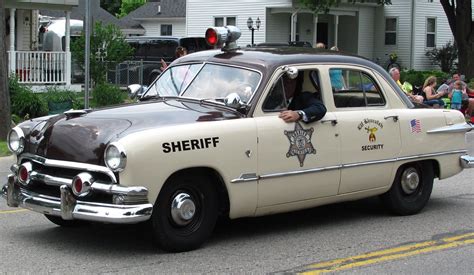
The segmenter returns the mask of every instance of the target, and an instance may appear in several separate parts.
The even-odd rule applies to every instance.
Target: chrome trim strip
[[[346,168],[350,168],[368,165],[388,163],[416,159],[437,156],[449,155],[454,154],[463,154],[467,152],[467,150],[452,150],[454,151],[449,151],[434,153],[423,154],[411,156],[402,157],[380,160],[352,163],[325,167],[310,169],[294,171],[286,172],[275,173],[258,176],[257,175],[257,179],[264,179],[297,175],[309,173],[314,173]],[[240,178],[232,181],[232,183],[243,182]]]
[[[448,126],[441,127],[437,128],[427,131],[428,134],[437,133],[451,133],[464,132],[468,132],[474,129],[474,126],[467,123],[459,123],[461,124],[456,124]]]
[[[239,178],[231,180],[231,183],[237,183],[253,181],[257,180],[260,178],[255,174],[257,173],[247,173],[245,174],[241,174]]]
[[[114,173],[108,168],[104,166],[95,165],[91,164],[87,164],[76,162],[57,160],[48,159],[43,157],[27,153],[26,153],[19,156],[18,164],[24,159],[28,159],[37,163],[50,167],[67,168],[72,169],[83,170],[91,172],[103,173],[110,177],[113,183],[118,183]]]
[[[469,155],[465,155],[460,157],[460,161],[463,168],[474,168],[474,157]]]
[[[303,174],[319,172],[334,170],[340,169],[342,166],[340,165],[336,165],[338,166],[331,166],[318,168],[310,169],[296,171],[277,173],[269,174],[260,176],[261,179],[265,179],[279,177],[296,175]]]

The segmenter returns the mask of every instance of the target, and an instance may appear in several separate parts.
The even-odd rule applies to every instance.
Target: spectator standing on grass
[[[459,109],[461,109],[463,93],[462,88],[462,84],[460,80],[454,82],[452,91],[449,94],[450,99],[451,97],[451,109],[461,110]]]

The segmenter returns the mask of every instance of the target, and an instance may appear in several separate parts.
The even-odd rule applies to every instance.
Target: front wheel
[[[217,192],[210,179],[203,175],[186,175],[176,176],[168,181],[163,187],[154,206],[152,217],[152,221],[154,238],[158,245],[164,250],[172,252],[179,252],[192,250],[200,247],[211,234],[214,228],[218,214]]]
[[[418,213],[424,208],[428,201],[432,192],[434,176],[434,170],[431,162],[422,162],[420,163],[412,163],[401,166],[398,170],[394,181],[389,191],[381,196],[383,202],[393,213],[400,215],[410,215]]]

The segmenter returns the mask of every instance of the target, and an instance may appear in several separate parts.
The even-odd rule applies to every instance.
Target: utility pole
[[[85,20],[84,24],[85,34],[85,95],[84,108],[87,109],[89,108],[89,99],[90,79],[90,39],[91,33],[90,35],[91,29],[90,23],[91,21],[91,17],[90,2],[92,2],[88,0],[86,1],[85,2]]]
[[[11,122],[10,99],[8,85],[8,71],[7,66],[6,43],[5,12],[5,1],[1,0],[0,3],[0,140],[5,140],[10,129]]]

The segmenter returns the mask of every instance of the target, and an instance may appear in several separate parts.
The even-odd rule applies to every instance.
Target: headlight
[[[12,153],[19,154],[23,151],[24,147],[24,134],[20,127],[14,127],[9,133],[7,139],[8,148]]]
[[[118,143],[115,143],[115,142],[108,145],[105,151],[104,158],[105,164],[106,164],[108,168],[115,172],[119,172],[123,170],[125,168],[126,164],[126,155],[125,151],[122,146]]]

